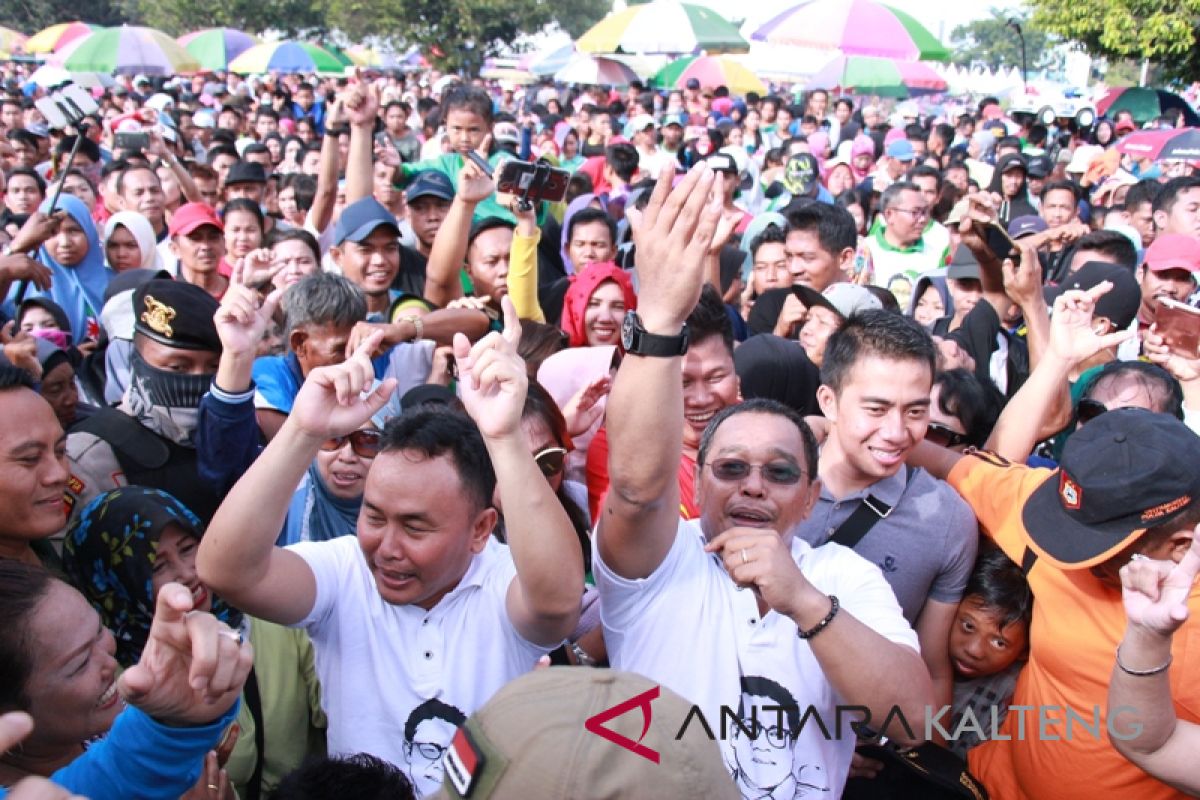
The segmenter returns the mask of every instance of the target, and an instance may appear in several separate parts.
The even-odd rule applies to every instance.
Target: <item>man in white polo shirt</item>
[[[583,589],[583,556],[571,522],[533,458],[520,424],[528,380],[515,346],[521,331],[511,302],[504,299],[505,329],[470,347],[464,336],[454,341],[462,399],[471,417],[446,409],[417,409],[389,422],[375,443],[355,535],[275,548],[292,494],[319,450],[340,447],[383,407],[396,382],[390,378],[364,399],[361,393],[375,381],[369,356],[382,340],[374,333],[344,363],[310,371],[281,430],[229,494],[207,530],[196,562],[202,582],[246,613],[274,622],[305,628],[312,637],[328,720],[329,751],[335,755],[367,752],[406,768],[420,796],[432,793],[441,782],[441,759],[456,726],[508,681],[533,668],[539,657],[563,641],[577,623]],[[508,545],[495,540],[497,490],[504,512]]]
[[[715,233],[722,178],[702,164],[671,191],[669,172],[663,171],[646,211],[633,215],[642,303],[623,328],[626,354],[611,391],[607,412],[612,483],[596,534],[595,575],[612,666],[644,674],[697,704],[708,720],[720,721],[723,707],[735,710],[748,728],[721,741],[725,760],[744,797],[794,797],[811,790],[832,798],[841,795],[855,743],[846,719],[839,739],[832,729],[838,703],[866,706],[876,726],[897,706],[908,720],[920,720],[933,697],[929,675],[917,651],[917,641],[880,569],[838,544],[812,548],[794,535],[818,496],[816,443],[801,417],[779,404],[761,399],[724,409],[709,423],[698,453],[696,489],[700,520],[680,522],[678,484],[673,472],[682,443],[681,355],[688,345],[681,326],[700,295],[705,248]],[[830,739],[811,718],[801,724],[810,706],[830,725]],[[912,741],[912,734],[892,724],[886,732],[900,742]]]

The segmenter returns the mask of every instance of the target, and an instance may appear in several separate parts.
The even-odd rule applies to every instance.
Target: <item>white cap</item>
[[[1066,168],[1066,172],[1071,173],[1084,173],[1095,159],[1104,153],[1104,148],[1099,145],[1079,145],[1072,154],[1071,160]]]
[[[649,127],[658,128],[656,120],[650,114],[641,114],[634,117],[630,122],[630,131],[635,132],[641,131]]]

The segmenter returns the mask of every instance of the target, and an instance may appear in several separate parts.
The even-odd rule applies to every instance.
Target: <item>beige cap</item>
[[[554,667],[533,671],[507,684],[461,726],[445,758],[445,781],[435,798],[458,800],[468,795],[473,800],[562,800],[566,798],[612,799],[650,796],[658,800],[737,800],[740,796],[725,766],[717,742],[709,739],[701,725],[689,725],[681,739],[674,739],[693,704],[639,674],[579,667]],[[646,693],[651,719],[645,720],[644,705],[636,701],[627,711],[601,723],[603,728],[658,755],[658,763],[585,728],[587,720]]]

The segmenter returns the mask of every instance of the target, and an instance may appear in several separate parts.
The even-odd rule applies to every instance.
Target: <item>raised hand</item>
[[[1028,308],[1031,304],[1040,302],[1044,304],[1042,288],[1042,269],[1036,248],[1022,242],[1020,262],[1014,263],[1012,259],[1005,259],[1003,263],[1003,281],[1005,292],[1012,301],[1022,308]]]
[[[356,79],[344,94],[343,98],[344,110],[349,123],[355,127],[374,127],[378,109],[378,103],[374,95],[367,86]]]
[[[1190,547],[1179,563],[1142,558],[1133,560],[1120,569],[1124,605],[1129,623],[1163,637],[1169,637],[1182,625],[1189,615],[1187,600],[1200,568],[1200,526],[1198,526]]]
[[[463,158],[463,168],[459,171],[456,199],[460,199],[467,203],[474,204],[481,202],[495,192],[496,186],[493,176],[485,172],[469,158]],[[478,152],[486,159],[487,155],[487,150],[490,145],[491,134],[484,137]]]
[[[1148,360],[1163,367],[1183,385],[1200,379],[1200,359],[1191,359],[1172,352],[1162,336],[1157,331],[1153,325],[1143,338],[1143,350]]]
[[[375,379],[370,354],[378,348],[382,339],[382,333],[375,332],[361,343],[354,353],[341,364],[315,368],[310,372],[295,399],[288,423],[295,425],[306,434],[321,440],[347,434],[358,429],[386,404],[398,382],[392,378],[384,380],[381,385],[364,397],[363,393],[371,389]]]
[[[270,285],[275,277],[283,268],[283,263],[276,264],[271,250],[267,248],[259,248],[250,252],[236,262],[235,266],[241,265],[243,269],[243,282],[246,286],[256,289],[261,289]]]
[[[347,342],[346,353],[347,358],[351,357],[356,350],[375,333],[380,334],[379,343],[371,353],[372,358],[378,357],[392,347],[409,339],[400,335],[400,325],[385,323],[373,323],[362,321],[356,323]]]
[[[31,258],[25,252],[18,252],[14,251],[8,255],[0,257],[0,276],[5,280],[29,280],[38,290],[47,291],[52,287],[52,274],[49,268],[43,264]]]
[[[1096,300],[1112,289],[1114,285],[1107,280],[1086,291],[1073,290],[1062,293],[1055,301],[1051,322],[1049,349],[1056,355],[1074,363],[1078,363],[1107,348],[1116,347],[1135,333],[1129,330],[1102,335],[1096,333],[1092,327]]]
[[[2,345],[4,355],[11,364],[28,372],[36,381],[41,379],[43,370],[37,352],[36,338],[24,331],[15,331],[15,321],[9,321],[0,331],[0,345]]]
[[[232,355],[253,355],[270,325],[276,309],[284,292],[283,288],[274,288],[263,301],[259,294],[247,284],[245,259],[239,259],[233,268],[228,288],[214,317],[214,322],[225,353]]]
[[[210,614],[192,611],[192,593],[180,584],[170,583],[159,592],[148,640],[138,663],[123,673],[117,686],[125,701],[165,724],[181,726],[206,724],[220,717],[238,699],[253,662],[253,649],[240,635]]]
[[[460,395],[466,409],[485,437],[496,439],[521,434],[520,424],[528,385],[528,376],[524,362],[517,353],[521,330],[518,315],[510,299],[506,295],[501,302],[504,318],[503,333],[492,332],[472,346],[465,335],[459,333],[454,336],[454,353],[458,368]]]
[[[713,172],[705,161],[693,168],[673,190],[674,165],[664,165],[645,211],[628,208],[627,213],[636,246],[636,262],[640,285],[639,296],[644,298],[637,311],[649,333],[676,335],[698,301],[704,281],[705,257],[718,227],[723,205],[723,176]]]
[[[61,222],[67,215],[66,211],[60,209],[49,215],[39,211],[33,212],[11,242],[10,248],[12,252],[27,253],[40,247],[43,243],[56,234]]]
[[[562,410],[568,433],[571,437],[577,437],[587,433],[596,422],[604,415],[605,406],[599,401],[608,395],[612,385],[612,377],[606,374],[581,388],[566,404]]]

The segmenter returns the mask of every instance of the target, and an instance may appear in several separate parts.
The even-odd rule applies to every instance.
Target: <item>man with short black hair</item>
[[[1182,234],[1200,239],[1200,176],[1190,176],[1173,179],[1167,182],[1153,202],[1153,214],[1156,230],[1160,233]]]
[[[1164,185],[1154,179],[1146,178],[1130,187],[1126,194],[1123,216],[1141,235],[1143,251],[1150,246],[1156,234],[1156,227],[1154,215],[1154,204]]]

